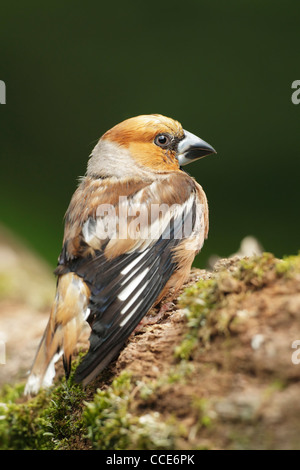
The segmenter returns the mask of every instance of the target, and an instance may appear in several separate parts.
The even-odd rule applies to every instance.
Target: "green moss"
[[[17,403],[21,399],[22,387],[19,386],[14,389],[7,387],[2,391],[0,409],[1,418],[0,423],[0,448],[6,450],[25,450],[30,449],[45,448],[43,440],[43,431],[39,421],[39,415],[49,401],[45,393],[41,393],[35,398],[25,403]]]
[[[82,400],[82,390],[79,386],[74,386],[70,389],[65,383],[52,390],[42,391],[35,397],[23,403],[19,402],[23,397],[17,397],[16,391],[9,390],[9,395],[14,397],[14,402],[6,396],[2,396],[2,403],[0,406],[0,413],[3,417],[0,421],[0,448],[9,450],[46,449],[71,449],[74,437],[78,438],[81,434],[83,424],[80,411]]]
[[[73,377],[68,380],[62,379],[61,383],[57,386],[47,390],[41,390],[38,395],[28,400],[23,396],[24,384],[12,387],[6,386],[1,390],[0,399],[0,448],[10,450],[20,450],[37,449],[41,450],[64,449],[73,449],[74,440],[83,435],[82,428],[83,424],[82,417],[82,402],[85,395],[80,385],[72,385]],[[73,370],[77,367],[74,363]]]
[[[221,293],[218,287],[217,279],[209,279],[207,280],[201,280],[193,286],[186,289],[179,299],[179,306],[183,308],[187,318],[187,325],[189,329],[181,344],[176,347],[175,352],[175,356],[181,359],[188,360],[191,356],[194,349],[198,342],[198,333],[201,328],[203,333],[206,333],[207,337],[204,339],[208,341],[210,334],[208,330],[204,328],[207,322],[207,317],[220,301]]]
[[[135,394],[141,386],[133,381],[131,375],[127,372],[123,372],[116,378],[108,389],[104,390],[98,390],[94,397],[93,401],[86,403],[86,407],[83,414],[85,423],[88,433],[87,435],[95,449],[107,450],[138,449],[144,450],[149,449],[173,449],[175,442],[176,426],[170,421],[164,422],[158,412],[152,412],[139,416],[133,413],[134,406]]]
[[[214,414],[211,409],[209,400],[202,398],[200,398],[196,397],[193,403],[193,407],[198,415],[198,418],[197,431],[202,428],[211,428],[213,422]]]
[[[174,366],[170,367],[168,374],[165,379],[166,383],[171,384],[178,383],[182,384],[186,383],[187,379],[193,374],[194,368],[193,364],[187,361],[182,360],[182,361]]]
[[[237,265],[237,269],[234,275],[238,279],[246,284],[254,287],[259,288],[263,287],[270,279],[270,273],[273,272],[277,262],[276,258],[270,253],[264,253],[259,256],[255,256],[248,258],[244,258],[240,260]]]
[[[300,253],[299,251],[298,255],[291,256],[287,256],[277,262],[276,267],[276,273],[280,276],[293,277],[294,274],[300,273]]]
[[[176,419],[171,416],[166,420],[161,417],[160,413],[152,411],[141,415],[136,412],[135,405],[135,394],[139,399],[146,400],[164,386],[172,386],[176,381],[181,381],[191,373],[192,366],[183,362],[171,368],[167,375],[161,377],[159,381],[147,384],[143,382],[135,382],[128,372],[121,373],[113,382],[111,386],[104,390],[98,390],[91,401],[85,402],[86,393],[81,386],[72,384],[72,376],[67,383],[64,378],[59,385],[46,391],[42,391],[35,397],[26,401],[23,395],[24,385],[3,388],[0,400],[0,448],[7,450],[26,450],[30,449],[49,450],[64,450],[85,448],[106,449],[174,449],[176,439],[181,432]]]
[[[187,334],[184,339],[175,349],[175,357],[180,359],[183,360],[189,360],[198,342],[196,335],[191,334]]]
[[[282,260],[276,258],[270,253],[264,253],[260,256],[255,256],[248,258],[241,259],[238,264],[238,269],[235,275],[246,284],[251,284],[256,287],[261,287],[271,280],[277,278],[282,276],[293,277],[295,274],[300,273],[300,254],[291,256],[284,257]]]
[[[192,374],[194,370],[193,364],[187,361],[183,360],[177,364],[170,367],[167,375],[162,375],[155,380],[147,381],[137,381],[139,396],[142,400],[147,401],[153,397],[153,396],[157,396],[160,391],[165,388],[174,384],[179,383],[182,385],[186,383]]]
[[[85,433],[82,414],[83,401],[85,394],[81,386],[75,385],[71,387],[64,383],[52,392],[50,401],[48,405],[41,414],[39,418],[39,424],[43,431],[43,436],[47,438],[47,448],[63,450],[71,449],[79,444],[79,441],[83,441]]]
[[[94,397],[94,401],[86,403],[86,408],[84,412],[84,419],[87,429],[87,436],[92,442],[95,449],[126,449],[130,442],[129,435],[129,431],[131,424],[131,416],[128,412],[129,397],[132,390],[132,386],[130,376],[126,374],[121,374],[118,378],[113,381],[111,387],[104,391],[98,390]]]
[[[220,267],[219,271],[213,272],[210,279],[202,280],[185,290],[179,299],[179,305],[186,315],[188,329],[181,343],[175,348],[175,356],[180,359],[188,360],[192,357],[196,348],[208,348],[213,335],[230,335],[229,326],[232,321],[237,321],[233,313],[226,309],[227,298],[229,294],[239,295],[241,298],[252,290],[260,289],[264,286],[275,281],[283,275],[290,277],[300,272],[300,255],[287,257],[283,260],[278,260],[270,253],[263,253],[263,255],[240,259],[228,267]]]

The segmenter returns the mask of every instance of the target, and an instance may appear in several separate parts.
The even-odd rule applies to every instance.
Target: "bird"
[[[171,290],[176,294],[187,279],[196,254],[200,251],[208,234],[209,224],[207,198],[201,185],[182,168],[188,164],[216,152],[210,144],[183,128],[180,122],[160,114],[148,114],[129,118],[116,125],[102,135],[89,156],[85,177],[81,177],[66,212],[62,247],[55,272],[57,278],[56,291],[48,322],[33,362],[25,388],[25,395],[37,394],[40,389],[50,387],[55,376],[55,364],[61,356],[66,377],[70,375],[73,353],[83,329],[88,324],[90,333],[88,351],[75,370],[74,381],[85,386],[100,374],[102,370],[118,356],[129,337],[152,307],[159,304]]]

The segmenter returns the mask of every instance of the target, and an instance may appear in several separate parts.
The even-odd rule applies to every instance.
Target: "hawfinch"
[[[183,171],[182,166],[215,152],[209,144],[182,128],[179,122],[161,115],[142,115],[121,122],[104,134],[95,147],[88,161],[87,170],[72,198],[66,214],[63,244],[56,271],[57,279],[57,289],[49,320],[38,350],[25,389],[25,394],[35,394],[40,388],[51,385],[55,372],[54,364],[62,354],[66,376],[70,371],[72,354],[84,326],[90,325],[89,350],[75,372],[75,381],[87,384],[117,356],[127,339],[153,305],[161,301],[171,288],[176,294],[187,278],[194,258],[201,248],[208,233],[208,209],[206,196],[202,188],[193,178]]]

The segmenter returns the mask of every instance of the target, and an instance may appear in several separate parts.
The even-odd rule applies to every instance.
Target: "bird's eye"
[[[171,140],[170,136],[166,134],[160,134],[155,137],[154,143],[162,148],[166,148],[170,144]]]

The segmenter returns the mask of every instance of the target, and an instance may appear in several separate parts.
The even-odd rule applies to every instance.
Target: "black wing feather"
[[[121,314],[122,309],[133,299],[141,288],[140,284],[135,287],[125,301],[121,301],[118,297],[119,292],[125,288],[128,282],[125,283],[121,286],[114,283],[110,283],[110,295],[103,297],[101,289],[96,289],[97,293],[92,292],[90,300],[91,316],[94,320],[92,323],[92,330],[90,338],[90,348],[83,361],[76,370],[76,381],[81,381],[88,377],[97,375],[111,360],[111,352],[114,351],[114,357],[120,351],[128,337],[149,310],[154,303],[161,291],[176,268],[176,263],[171,261],[172,255],[172,249],[178,244],[179,240],[159,240],[146,255],[135,274],[136,276],[148,268],[148,272],[142,282],[147,285],[140,295],[139,294],[125,314]],[[119,324],[124,320],[126,320],[127,316],[130,317],[123,327]],[[135,308],[137,308],[133,315],[130,315]]]
[[[102,251],[98,251],[94,257],[80,258],[69,260],[67,264],[62,256],[61,262],[67,269],[82,277],[89,286],[91,290],[89,307],[90,313],[88,320],[92,329],[90,337],[90,349],[76,370],[75,381],[86,383],[100,373],[119,352],[129,336],[154,303],[174,271],[176,270],[177,265],[172,256],[173,250],[182,240],[178,235],[184,225],[188,213],[183,213],[179,217],[171,218],[169,226],[157,241],[143,251],[136,251],[121,255],[112,260],[108,260]],[[143,280],[135,286],[125,300],[121,300],[118,296],[140,273],[145,273]],[[123,270],[146,251],[147,252],[126,275],[122,274]],[[122,312],[131,301],[131,303],[126,312]],[[194,205],[191,210],[195,210]]]

